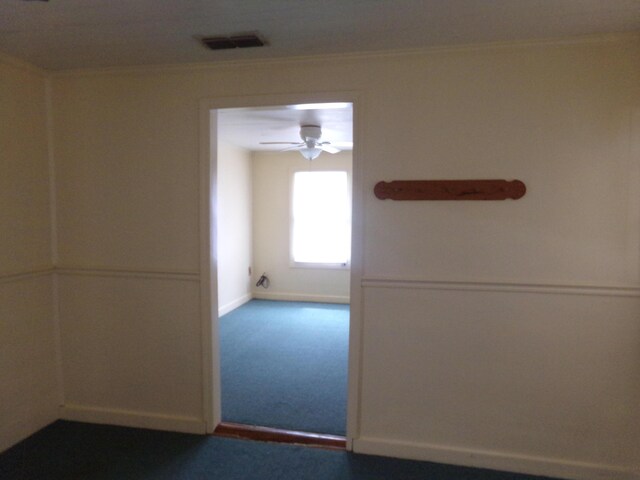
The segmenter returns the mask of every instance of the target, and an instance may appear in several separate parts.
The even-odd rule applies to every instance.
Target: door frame
[[[217,203],[216,181],[217,177],[217,110],[228,108],[244,108],[315,103],[350,102],[353,106],[353,136],[354,140],[352,186],[352,245],[350,279],[350,309],[346,437],[348,450],[352,449],[353,439],[359,436],[363,307],[363,295],[361,283],[363,272],[363,215],[364,195],[363,166],[358,146],[362,144],[361,132],[362,128],[362,100],[357,91],[337,92],[254,95],[201,99],[199,116],[200,130],[199,173],[200,181],[199,204],[200,248],[200,309],[202,340],[202,387],[203,417],[207,433],[212,433],[221,421],[221,387],[218,311],[217,250],[217,220],[215,215]]]

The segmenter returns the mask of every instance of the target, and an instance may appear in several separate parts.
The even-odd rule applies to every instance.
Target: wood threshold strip
[[[346,449],[346,441],[345,437],[334,435],[296,431],[265,427],[223,422],[218,425],[214,431],[214,435],[229,437],[280,443],[296,444],[329,449],[343,450]]]

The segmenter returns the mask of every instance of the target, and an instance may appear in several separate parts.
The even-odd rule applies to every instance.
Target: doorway
[[[290,217],[295,174],[299,172],[336,172],[341,170],[337,165],[342,157],[342,163],[349,163],[348,176],[351,184],[352,171],[351,167],[352,151],[349,140],[335,135],[337,123],[330,121],[340,110],[349,109],[349,116],[353,110],[351,102],[311,102],[304,103],[269,103],[244,107],[209,108],[211,141],[209,151],[211,159],[210,172],[211,211],[209,216],[211,229],[210,258],[215,260],[209,279],[210,289],[212,354],[210,383],[212,387],[211,398],[213,427],[227,420],[227,411],[233,417],[225,392],[225,382],[232,389],[224,371],[228,366],[225,362],[225,346],[220,342],[228,340],[230,329],[223,324],[232,318],[240,316],[243,310],[257,311],[261,307],[273,311],[279,309],[276,320],[269,320],[266,330],[275,329],[276,337],[287,337],[287,328],[297,325],[295,320],[287,327],[283,327],[283,318],[309,313],[316,317],[323,311],[331,316],[344,315],[345,345],[343,373],[344,381],[342,388],[345,394],[334,397],[342,397],[343,425],[339,433],[334,429],[330,432],[323,426],[315,427],[302,424],[300,430],[315,434],[336,433],[349,437],[350,427],[355,422],[346,420],[353,416],[357,385],[353,373],[355,368],[353,346],[354,340],[353,327],[359,313],[357,307],[349,312],[349,289],[353,285],[355,276],[359,285],[359,272],[353,270],[352,263],[360,253],[359,243],[350,242],[357,245],[348,261],[335,262],[331,265],[313,265],[313,259],[309,262],[297,261],[291,255],[292,229],[286,227],[285,238],[279,248],[288,251],[286,262],[274,263],[265,262],[264,257],[273,260],[272,255],[263,252],[253,253],[273,242],[257,222],[242,220],[242,216],[231,212],[252,210],[251,217],[266,218],[264,209],[256,214],[253,210],[256,202],[264,206],[264,199],[232,201],[232,206],[228,204],[228,199],[250,190],[252,195],[262,195],[270,189],[268,210],[275,210],[276,204],[285,202],[278,216]],[[320,157],[310,162],[298,150],[302,146],[296,144],[304,141],[299,130],[302,125],[317,125],[323,130],[319,141],[326,142],[328,148],[342,151],[333,153],[322,151]],[[236,156],[241,159],[232,169],[240,170],[241,176],[266,180],[262,186],[252,185],[250,189],[238,182],[221,177],[230,173],[222,156]],[[249,114],[250,120],[244,122],[244,129],[235,129],[244,138],[239,140],[231,133],[228,125],[238,118],[238,113]],[[242,144],[248,138],[255,142],[270,142],[276,139],[292,143],[284,146],[290,151],[283,151],[282,145],[267,144],[266,151]],[[244,250],[244,257],[235,257],[222,251],[230,244]],[[255,134],[255,129],[265,118],[270,120],[267,134]],[[246,340],[249,335],[254,335],[259,328],[248,325],[238,338]],[[246,391],[238,397],[247,399],[249,404],[261,394],[257,391],[252,395]],[[288,362],[302,371],[303,357]],[[262,282],[260,287],[255,287],[255,283],[264,273],[268,278],[266,284]],[[242,289],[230,296],[231,284],[242,285]],[[295,289],[305,283],[316,286],[315,290]],[[348,191],[350,206],[354,203],[354,188]],[[281,426],[288,430],[297,430],[295,423]],[[232,217],[236,225],[231,228],[225,215]],[[249,161],[243,159],[241,150],[249,151]],[[298,313],[287,314],[286,308],[298,309]],[[346,383],[346,368],[350,370],[348,390]],[[346,288],[346,294],[335,288],[340,284]],[[269,368],[257,377],[269,376]],[[250,233],[251,239],[247,241],[247,230],[258,230]],[[234,326],[242,331],[244,327],[239,327],[237,317]],[[266,407],[266,411],[276,412],[277,408]],[[279,163],[280,167],[273,169],[268,165]],[[295,421],[294,411],[287,420]],[[293,112],[296,121],[291,125],[291,117]],[[352,131],[353,119],[351,115],[349,127]],[[319,356],[311,352],[307,359]],[[277,200],[274,192],[279,192],[281,198]],[[238,351],[242,347],[232,347],[231,351]],[[322,390],[321,380],[315,387]],[[229,270],[234,270],[233,275],[227,277]],[[350,406],[347,410],[347,389]],[[265,355],[263,343],[260,355]],[[275,228],[281,235],[283,228]],[[323,282],[330,287],[323,290]],[[277,175],[279,179],[274,186],[274,179]],[[284,350],[286,343],[277,348]],[[229,230],[239,229],[229,235]],[[309,377],[304,372],[300,378]],[[253,163],[261,165],[254,169]],[[301,317],[299,323],[307,322]],[[353,224],[349,217],[349,228]],[[320,365],[330,362],[319,361]],[[355,296],[359,296],[359,286]],[[278,328],[286,328],[278,333]],[[255,247],[256,242],[260,244],[259,248]],[[276,421],[274,427],[280,426]],[[283,399],[280,403],[288,403]]]

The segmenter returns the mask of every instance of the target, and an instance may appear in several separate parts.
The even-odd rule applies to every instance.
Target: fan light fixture
[[[323,150],[317,147],[306,147],[299,149],[299,151],[304,158],[310,161],[315,159],[316,158],[321,154]]]

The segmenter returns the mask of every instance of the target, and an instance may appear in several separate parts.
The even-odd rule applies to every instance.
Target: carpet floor
[[[544,478],[494,471],[354,454],[289,445],[138,429],[58,421],[0,455],[0,478],[4,480],[277,480],[540,480]]]
[[[318,433],[344,435],[346,426],[348,337],[349,319],[349,305],[253,300],[220,318],[222,421]]]

